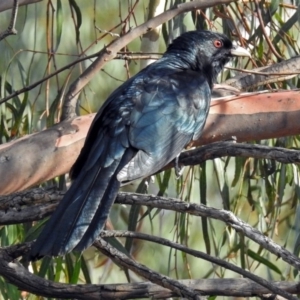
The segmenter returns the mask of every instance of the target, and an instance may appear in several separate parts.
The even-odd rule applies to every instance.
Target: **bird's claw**
[[[175,171],[176,179],[178,179],[182,176],[184,169],[184,167],[179,165],[179,156],[180,155],[176,156],[174,164],[175,165],[174,167]]]
[[[228,139],[224,141],[234,142],[232,143],[237,143],[237,137],[236,136],[232,136]]]

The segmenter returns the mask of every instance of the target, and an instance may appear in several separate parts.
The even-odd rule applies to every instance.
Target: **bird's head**
[[[174,57],[174,54],[176,57],[174,62],[179,67],[191,69],[200,72],[208,77],[211,86],[215,81],[217,76],[221,71],[226,63],[234,56],[250,56],[250,53],[244,48],[233,45],[230,39],[226,35],[210,31],[191,31],[184,33],[173,41],[169,46],[165,55]]]

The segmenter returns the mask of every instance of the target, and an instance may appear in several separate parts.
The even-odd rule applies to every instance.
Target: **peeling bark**
[[[68,172],[75,161],[83,145],[86,134],[95,114],[79,117],[71,121],[64,121],[44,131],[26,136],[17,140],[0,146],[0,174],[6,174],[1,176],[0,187],[0,194],[5,195],[22,190]],[[300,133],[300,91],[279,91],[281,92],[245,94],[223,98],[212,102],[209,116],[202,137],[191,146],[198,146],[218,141],[231,139],[234,135],[239,142],[296,135]]]

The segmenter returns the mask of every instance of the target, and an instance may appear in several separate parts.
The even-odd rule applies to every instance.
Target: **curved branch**
[[[300,270],[300,259],[286,249],[278,245],[274,241],[257,230],[234,215],[232,212],[196,204],[183,202],[173,198],[169,198],[133,193],[129,193],[119,192],[115,203],[133,205],[133,204],[144,205],[153,208],[158,208],[184,213],[188,213],[192,215],[203,217],[207,217],[219,220],[225,223],[244,235],[257,243],[277,256],[282,258],[283,260],[297,269]],[[55,204],[52,202],[43,204],[48,208],[48,214],[55,209]],[[3,215],[10,211],[6,209],[5,211],[0,211]],[[38,189],[38,194],[42,195],[41,189]],[[26,209],[30,210],[30,206]]]
[[[89,127],[95,115],[91,115],[79,117],[71,121],[64,121],[44,131],[35,134],[29,135],[17,140],[0,146],[0,174],[5,174],[0,181],[0,194],[3,195],[22,190],[58,176],[67,173],[75,161],[82,147]],[[190,146],[202,145],[222,140],[228,140],[235,136],[239,142],[295,135],[300,133],[300,124],[299,120],[300,108],[300,91],[281,91],[283,92],[245,94],[223,98],[219,100],[212,101],[210,112],[204,131],[200,139]],[[26,160],[22,154],[26,152]]]
[[[85,300],[109,299],[105,297],[105,290],[99,289],[99,286],[90,284],[82,285],[72,285],[52,282],[39,277],[31,273],[20,264],[18,260],[14,260],[21,255],[26,255],[29,251],[32,243],[27,243],[23,244],[0,249],[0,274],[10,282],[15,285],[20,289],[39,295],[46,297],[67,299],[72,298]]]
[[[278,82],[290,79],[296,76],[300,71],[300,57],[299,55],[269,66],[256,69],[252,70],[246,70],[247,74],[245,74],[245,69],[238,75],[226,80],[224,83],[243,91],[255,88],[259,86],[264,85],[271,83]]]
[[[234,265],[222,259],[212,256],[200,251],[190,249],[182,245],[168,240],[163,238],[137,232],[123,231],[102,231],[100,234],[101,237],[125,237],[136,238],[153,242],[179,250],[196,257],[203,259],[219,266],[223,267],[252,280],[257,283],[266,288],[275,294],[280,295],[288,299],[297,299],[290,294],[280,289],[273,284],[266,280],[252,273]]]
[[[182,13],[198,9],[206,8],[221,4],[226,4],[239,1],[237,0],[197,0],[179,4],[159,15],[136,27],[112,42],[98,53],[98,57],[71,85],[65,97],[64,102],[62,116],[62,120],[67,120],[76,117],[76,103],[80,92],[84,86],[90,82],[97,72],[99,72],[103,65],[114,58],[119,50],[126,46],[129,42],[142,35],[154,28],[171,19]]]
[[[182,202],[177,199],[161,197],[149,195],[144,195],[133,193],[128,193],[120,192],[116,200],[116,203],[126,204],[131,205],[135,204],[142,205],[149,207],[170,210],[182,213],[188,213],[192,215],[203,217],[207,217],[222,221],[244,235],[245,236],[254,241],[277,256],[282,258],[286,262],[294,267],[298,270],[300,270],[300,259],[286,249],[278,245],[271,239],[237,217],[232,212],[221,209],[218,209],[199,204]]]
[[[226,156],[237,157],[249,157],[261,159],[271,159],[285,164],[292,163],[300,163],[300,151],[298,150],[287,149],[279,147],[271,147],[263,145],[247,144],[239,144],[229,141],[225,142],[218,142],[200,147],[199,148],[181,153],[179,161],[181,165],[187,166],[196,165],[200,164],[205,161]]]
[[[41,188],[38,188],[27,191],[11,194],[7,196],[0,196],[0,225],[4,225],[22,223],[32,221],[39,220],[51,214],[55,208],[57,204],[62,198],[65,193],[52,188],[45,190]],[[200,164],[207,160],[227,156],[254,157],[264,159],[272,159],[284,163],[300,163],[300,151],[296,150],[291,150],[278,147],[270,147],[262,145],[244,144],[239,144],[227,141],[229,142],[218,142],[200,147],[196,149],[186,151],[182,153],[179,158],[179,164],[183,166],[188,166]],[[171,163],[164,169],[171,168],[175,165]]]
[[[20,264],[16,258],[28,253],[32,243],[24,243],[26,244],[17,245],[5,248],[0,248],[0,275],[10,282],[15,285],[21,290],[25,290],[29,292],[47,297],[65,298],[75,298],[80,300],[117,299],[122,299],[149,298],[149,296],[158,299],[176,296],[174,292],[149,282],[145,282],[128,284],[118,284],[96,285],[90,284],[80,285],[55,283],[39,277],[31,273]],[[185,285],[194,290],[199,291],[204,295],[218,295],[244,297],[258,296],[268,293],[268,289],[261,286],[248,279],[214,279],[178,280],[181,284]],[[300,291],[299,285],[291,282],[273,282],[272,284],[278,288],[287,292],[299,295]]]
[[[176,293],[177,296],[184,297],[188,299],[200,299],[200,293],[182,284],[177,280],[175,280],[165,275],[162,275],[156,272],[137,262],[112,246],[106,241],[100,237],[92,244],[105,255],[117,264],[129,269],[139,275],[147,279],[152,282],[157,284],[165,288],[167,288]]]
[[[0,41],[2,40],[10,35],[15,35],[17,34],[17,30],[15,28],[16,21],[18,9],[19,4],[19,0],[13,0],[13,4],[11,18],[8,28],[3,32],[0,35]]]

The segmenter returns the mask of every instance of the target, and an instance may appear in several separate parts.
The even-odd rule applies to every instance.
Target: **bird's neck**
[[[201,71],[205,77],[206,77],[209,84],[211,88],[211,90],[215,82],[216,84],[217,78],[218,76],[223,69],[223,66],[221,65],[208,64],[204,66],[203,65],[202,71]]]
[[[206,64],[201,61],[191,60],[189,56],[182,55],[175,53],[173,53],[163,57],[157,62],[159,68],[159,65],[166,70],[168,67],[172,70],[176,69],[181,71],[186,70],[191,70],[200,74],[205,77],[211,89],[216,81],[218,75],[224,67],[220,66],[214,65],[208,63]]]

